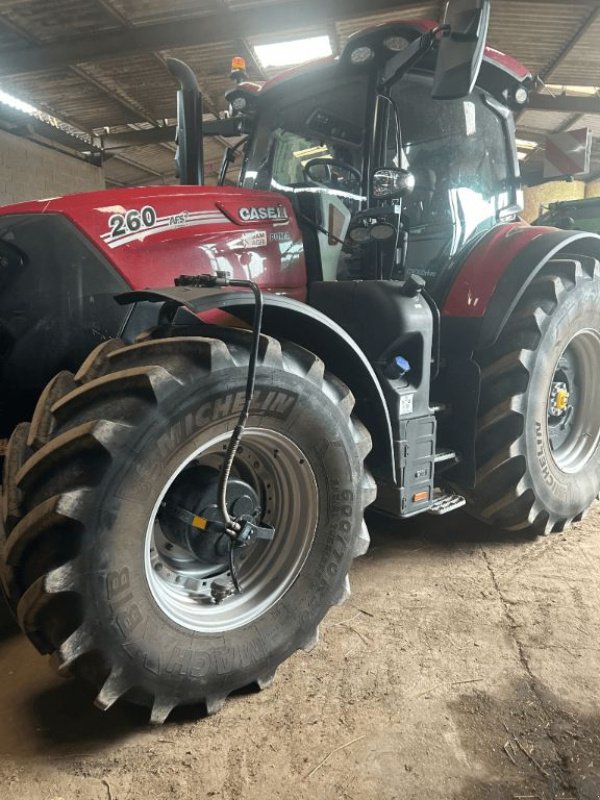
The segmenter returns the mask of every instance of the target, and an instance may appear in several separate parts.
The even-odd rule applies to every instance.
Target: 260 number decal
[[[110,230],[110,238],[114,238],[129,234],[138,232],[143,228],[151,228],[157,223],[157,215],[155,209],[150,206],[146,206],[140,210],[130,210],[123,214],[114,214],[109,218],[108,223]]]

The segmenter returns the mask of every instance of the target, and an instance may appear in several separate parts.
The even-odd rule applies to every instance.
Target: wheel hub
[[[219,472],[215,469],[199,466],[192,466],[184,471],[175,482],[160,508],[159,519],[164,536],[169,544],[185,549],[198,560],[214,567],[223,567],[227,564],[230,540],[226,533],[210,523],[218,523],[221,516],[218,503]],[[227,483],[227,506],[231,517],[256,522],[261,518],[262,510],[257,492],[248,482],[234,478]]]
[[[155,601],[164,613],[180,625],[196,631],[211,632],[231,630],[256,619],[277,601],[294,582],[311,548],[318,517],[318,491],[313,471],[301,450],[282,433],[263,429],[248,429],[235,462],[227,493],[227,508],[239,525],[238,538],[234,540],[224,532],[217,502],[218,477],[229,434],[222,434],[189,457],[170,478],[157,501],[148,526],[146,552],[146,576]],[[231,590],[233,565],[242,590],[239,594]]]
[[[547,429],[549,446],[555,463],[563,472],[572,474],[580,471],[589,461],[597,450],[600,434],[600,389],[596,380],[597,366],[600,361],[600,334],[593,330],[582,330],[573,337],[557,362],[548,397],[547,418]]]
[[[570,393],[567,385],[563,382],[558,381],[553,383],[550,399],[549,408],[549,416],[556,417],[563,417],[569,408]]]

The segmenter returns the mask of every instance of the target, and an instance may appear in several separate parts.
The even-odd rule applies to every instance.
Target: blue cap
[[[403,373],[407,373],[411,370],[411,366],[407,360],[401,356],[397,356],[395,359],[396,364]]]

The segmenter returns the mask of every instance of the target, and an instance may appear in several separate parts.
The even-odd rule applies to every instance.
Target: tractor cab
[[[467,79],[448,80],[448,73],[459,77],[460,67],[444,68],[444,26],[436,28],[433,23],[401,22],[366,30],[351,38],[340,58],[291,72],[273,80],[250,98],[254,119],[242,175],[243,187],[281,192],[292,200],[303,233],[309,282],[325,280],[403,278],[412,273],[424,277],[436,295],[452,262],[480,235],[501,222],[514,220],[520,209],[520,178],[511,110],[524,106],[532,82],[526,69],[488,47],[476,84],[477,70],[467,69]],[[477,25],[486,20],[475,14],[471,42],[476,50]]]

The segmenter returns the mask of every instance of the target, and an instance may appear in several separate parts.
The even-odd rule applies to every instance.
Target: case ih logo
[[[284,206],[278,205],[279,206],[249,207],[241,207],[238,212],[239,216],[244,222],[269,220],[278,221],[288,221],[288,215]]]

